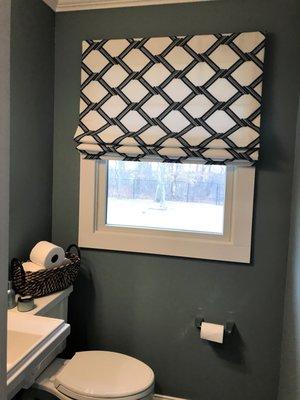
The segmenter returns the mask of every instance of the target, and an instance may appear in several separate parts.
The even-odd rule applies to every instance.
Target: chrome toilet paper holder
[[[226,321],[224,325],[224,333],[227,335],[231,335],[234,329],[235,325],[236,324],[232,321]],[[195,327],[201,330],[201,323],[205,321],[203,317],[197,317],[195,320]]]

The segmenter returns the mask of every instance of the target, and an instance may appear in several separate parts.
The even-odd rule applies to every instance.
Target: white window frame
[[[251,242],[255,171],[255,167],[227,167],[226,194],[224,220],[224,235],[206,234],[196,232],[176,231],[147,228],[124,227],[106,225],[107,162],[103,161],[87,160],[81,157],[80,170],[80,194],[79,217],[79,245],[84,248],[89,248],[165,255],[204,259],[249,263],[251,254]]]

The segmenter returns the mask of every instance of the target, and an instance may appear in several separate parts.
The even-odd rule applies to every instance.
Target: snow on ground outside
[[[134,199],[118,199],[109,197],[107,204],[107,223],[110,225],[120,225],[140,227],[147,227],[173,230],[174,229],[223,234],[223,224],[224,206],[204,203],[188,203],[184,202],[168,201],[162,206],[152,200]]]

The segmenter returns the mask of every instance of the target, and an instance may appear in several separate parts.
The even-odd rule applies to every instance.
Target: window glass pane
[[[226,166],[213,165],[181,164],[171,163],[108,161],[108,188],[106,224],[111,225],[186,231],[194,231],[214,234],[223,234],[226,180]]]

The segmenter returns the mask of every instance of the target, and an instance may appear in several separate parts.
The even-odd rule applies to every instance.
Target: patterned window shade
[[[259,31],[249,33],[202,35],[181,37],[177,36],[135,39],[89,40],[83,42],[79,125],[75,137],[78,150],[88,158],[97,159],[111,159],[177,162],[197,162],[215,164],[233,164],[252,165],[258,158],[259,143],[263,63],[264,59],[265,37]]]

